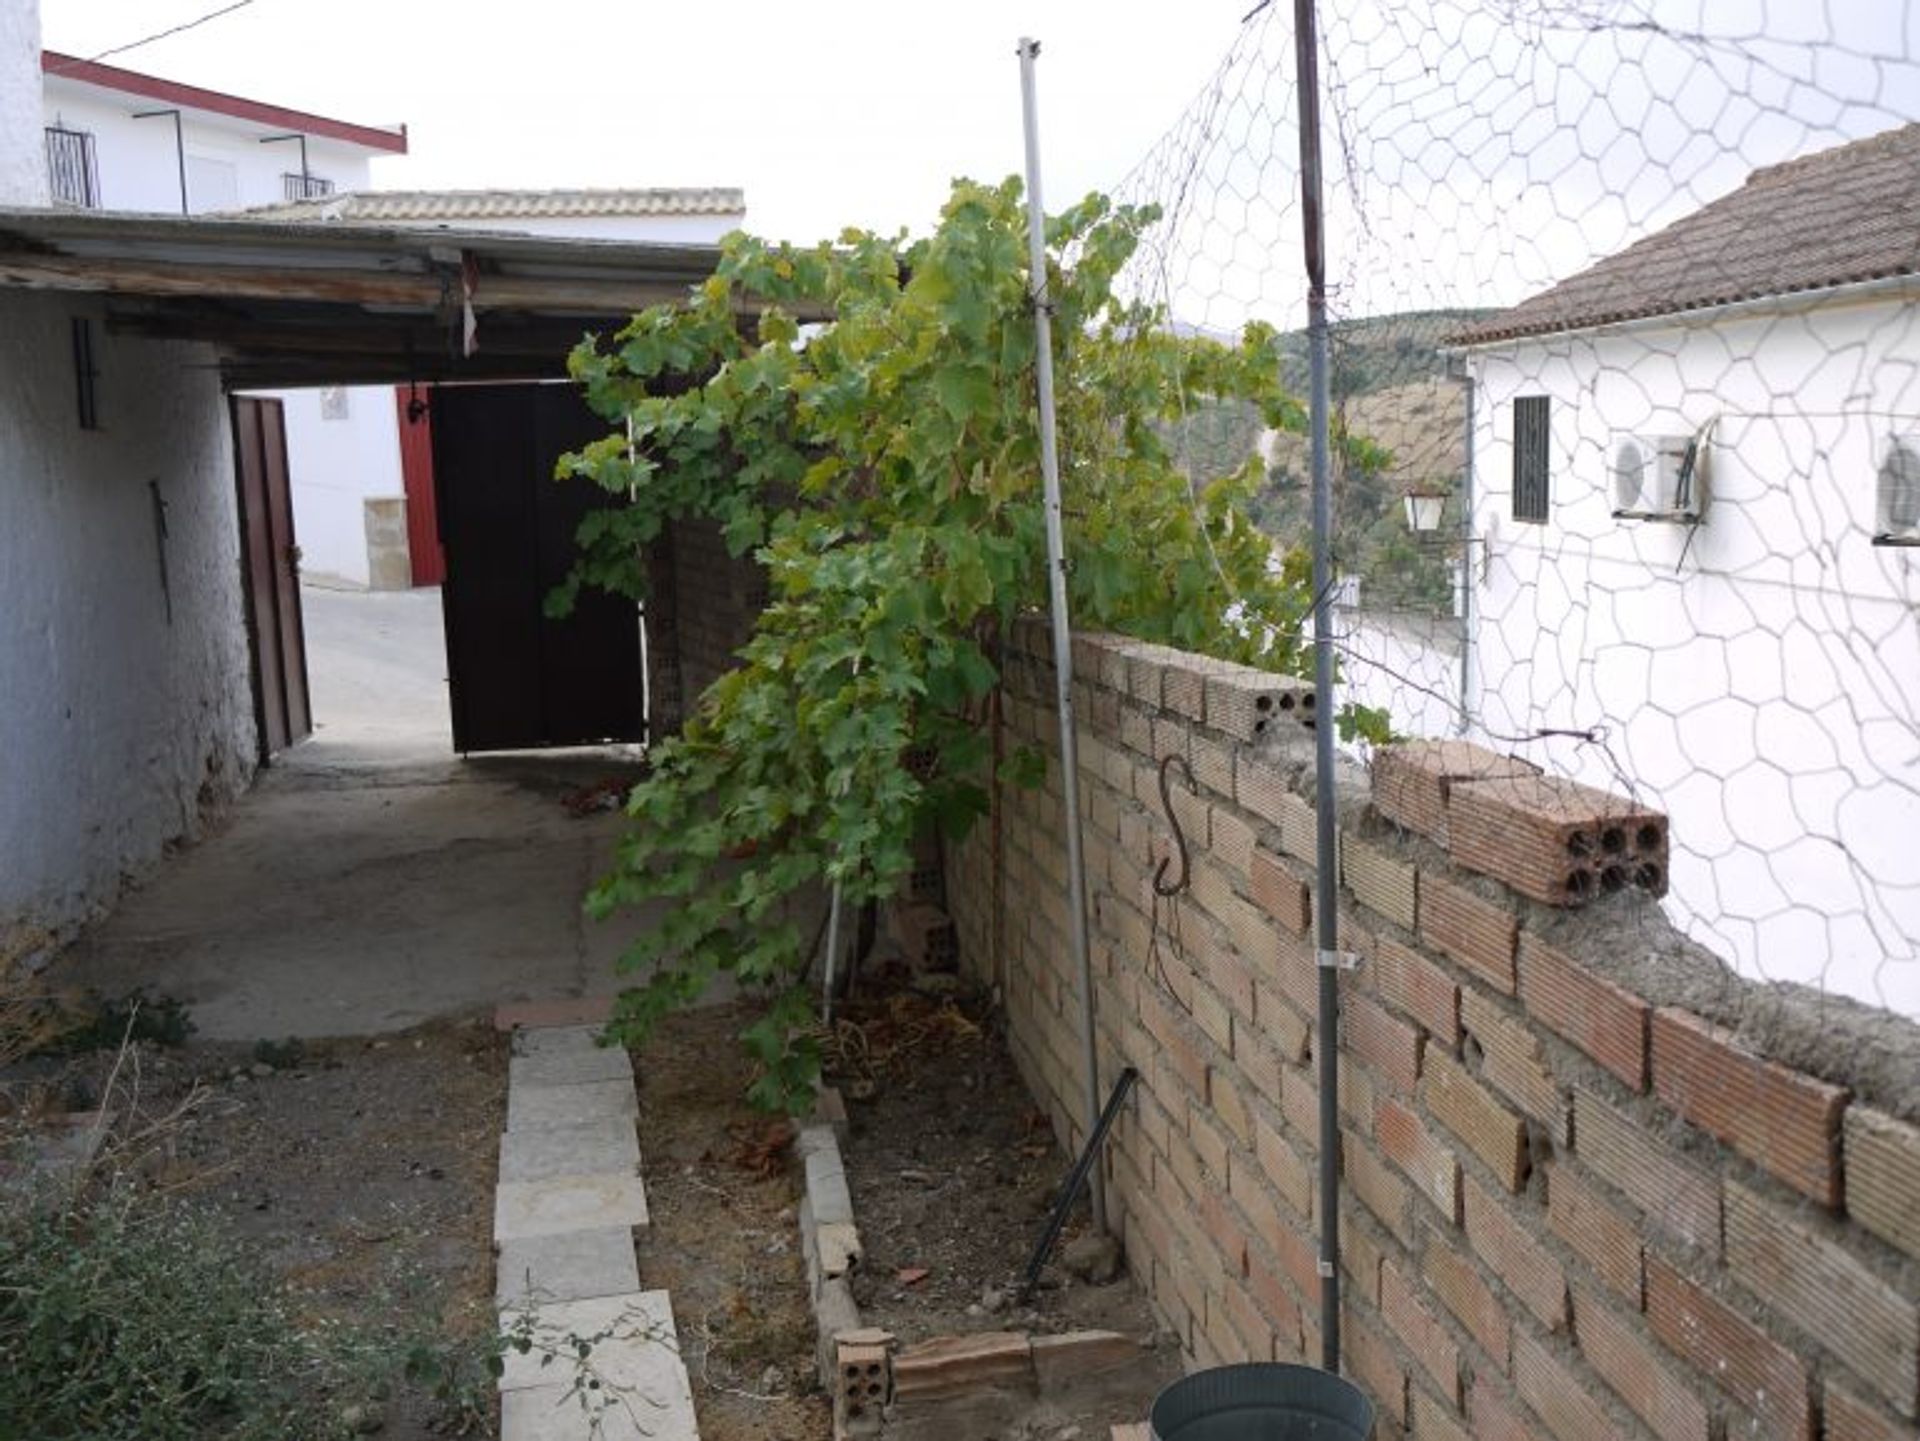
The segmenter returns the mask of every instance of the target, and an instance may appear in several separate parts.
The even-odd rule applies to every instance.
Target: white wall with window
[[[1916,503],[1894,444],[1903,437],[1920,449],[1920,288],[1879,285],[1468,350],[1477,387],[1474,531],[1487,550],[1472,609],[1474,733],[1602,787],[1630,784],[1672,813],[1675,847],[1668,910],[1680,926],[1750,976],[1806,983],[1920,1017],[1920,550],[1872,543]],[[1516,400],[1547,400],[1545,521],[1529,522],[1515,488]],[[1646,461],[1641,489],[1627,495],[1617,468],[1634,448]],[[1596,740],[1511,741],[1542,729],[1596,731]],[[1674,498],[1689,442],[1698,448],[1684,508]]]
[[[69,182],[54,201],[112,210],[170,213],[199,213],[280,203],[288,198],[289,175],[298,183],[302,162],[298,141],[262,141],[286,129],[191,109],[181,112],[181,145],[177,145],[171,105],[85,83],[49,71],[45,78],[43,108],[48,168]],[[362,148],[311,135],[306,142],[308,175],[342,189],[363,188],[370,183],[370,154]],[[96,182],[91,197],[72,188],[73,164],[59,165],[58,158],[89,150]],[[183,207],[180,150],[185,149],[185,201]]]

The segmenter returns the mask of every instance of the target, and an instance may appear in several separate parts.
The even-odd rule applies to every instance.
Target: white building
[[[1674,848],[1668,910],[1680,926],[1750,976],[1806,983],[1920,1017],[1920,548],[1920,466],[1920,125],[1756,172],[1743,188],[1460,337],[1474,393],[1473,567],[1481,572],[1466,629],[1473,734],[1605,787],[1632,786],[1671,813]],[[1557,737],[1516,746],[1541,730],[1592,732],[1590,742]]]
[[[0,0],[0,739],[0,970],[47,956],[172,846],[199,834],[246,785],[269,753],[307,728],[302,629],[279,404],[231,393],[377,382],[391,406],[394,383],[512,382],[485,432],[494,442],[444,487],[450,498],[518,491],[534,513],[564,517],[571,500],[537,457],[538,406],[518,401],[557,394],[522,382],[561,380],[566,349],[584,330],[611,331],[638,308],[686,295],[718,261],[707,245],[639,245],[491,232],[291,223],[179,214],[179,159],[199,143],[185,124],[193,111],[240,122],[199,154],[231,160],[241,201],[274,199],[286,160],[255,171],[255,154],[285,155],[246,127],[332,124],[204,92],[127,90],[151,77],[95,84],[101,73],[42,56],[35,0]],[[480,515],[448,558],[449,580],[500,604],[475,619],[465,651],[470,695],[521,702],[523,727],[490,748],[577,743],[614,734],[589,703],[640,693],[639,659],[631,608],[609,600],[593,639],[574,620],[553,650],[501,646],[492,627],[544,636],[541,536],[572,531],[526,525],[510,506]],[[173,118],[134,119],[146,107],[181,109],[183,149],[162,152],[173,201],[123,172],[110,138],[131,125],[173,134]],[[334,178],[332,153],[310,137],[306,177]],[[77,172],[50,165],[48,128],[62,130],[54,158],[83,157]],[[361,152],[402,145],[400,132],[370,132]],[[580,724],[565,736],[546,733],[571,701]],[[464,329],[478,347],[419,346]],[[449,651],[450,691],[458,714],[463,674]],[[501,556],[520,569],[517,587],[502,583]],[[106,209],[151,203],[162,213]]]

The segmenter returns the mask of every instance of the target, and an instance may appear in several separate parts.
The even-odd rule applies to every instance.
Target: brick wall
[[[768,602],[765,572],[750,558],[735,558],[728,553],[718,523],[704,520],[676,520],[649,550],[650,589],[648,607],[649,677],[654,735],[663,736],[678,730],[686,712],[711,683],[734,665],[733,653],[750,638],[754,620]]]
[[[1920,1095],[1891,1093],[1848,1043],[1820,1048],[1819,1077],[1753,1053],[1620,958],[1682,948],[1647,895],[1599,888],[1579,920],[1469,871],[1447,852],[1443,813],[1425,837],[1383,819],[1343,776],[1342,947],[1361,959],[1343,981],[1345,1369],[1375,1397],[1383,1437],[1691,1441],[1912,1441],[1920,1376],[1920,1131],[1908,1123]],[[1313,829],[1309,694],[1256,672],[1109,637],[1076,639],[1080,753],[1102,1085],[1131,1063],[1142,1078],[1105,1154],[1111,1208],[1135,1274],[1198,1365],[1245,1359],[1318,1359]],[[1067,1144],[1081,1142],[1078,1009],[1068,945],[1058,766],[1043,791],[1000,793],[993,820],[948,854],[947,894],[968,966],[1000,986],[1018,1063]],[[1052,746],[1052,677],[1040,626],[1020,626],[1006,658],[1002,743]],[[1196,787],[1175,786],[1177,812],[1192,849],[1191,885],[1176,901],[1157,899],[1150,881],[1171,835],[1159,805],[1157,760],[1171,752],[1188,761]],[[1563,834],[1515,823],[1505,833],[1481,814],[1473,827],[1479,865],[1525,879]],[[1657,894],[1657,859],[1635,864]],[[1664,846],[1654,817],[1638,834]]]

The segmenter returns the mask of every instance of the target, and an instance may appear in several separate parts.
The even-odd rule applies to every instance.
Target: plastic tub
[[[1365,1441],[1372,1427],[1373,1407],[1365,1395],[1345,1379],[1313,1367],[1275,1363],[1252,1363],[1215,1368],[1193,1374],[1167,1387],[1155,1401],[1148,1420],[1153,1441]]]

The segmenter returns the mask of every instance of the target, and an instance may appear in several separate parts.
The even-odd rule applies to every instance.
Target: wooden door
[[[282,402],[264,397],[235,396],[232,405],[242,547],[243,586],[252,657],[254,701],[263,762],[312,733],[299,582],[299,554],[295,541]]]
[[[417,587],[441,585],[445,576],[445,557],[440,535],[434,477],[430,407],[433,388],[408,386],[395,389],[412,584]]]
[[[432,404],[433,454],[446,575],[442,591],[455,748],[462,753],[644,740],[645,734],[639,615],[635,603],[596,590],[583,590],[571,615],[558,621],[544,615],[544,600],[573,565],[578,526],[590,511],[614,501],[587,479],[554,480],[555,459],[608,431],[571,385],[448,385],[437,389]]]

